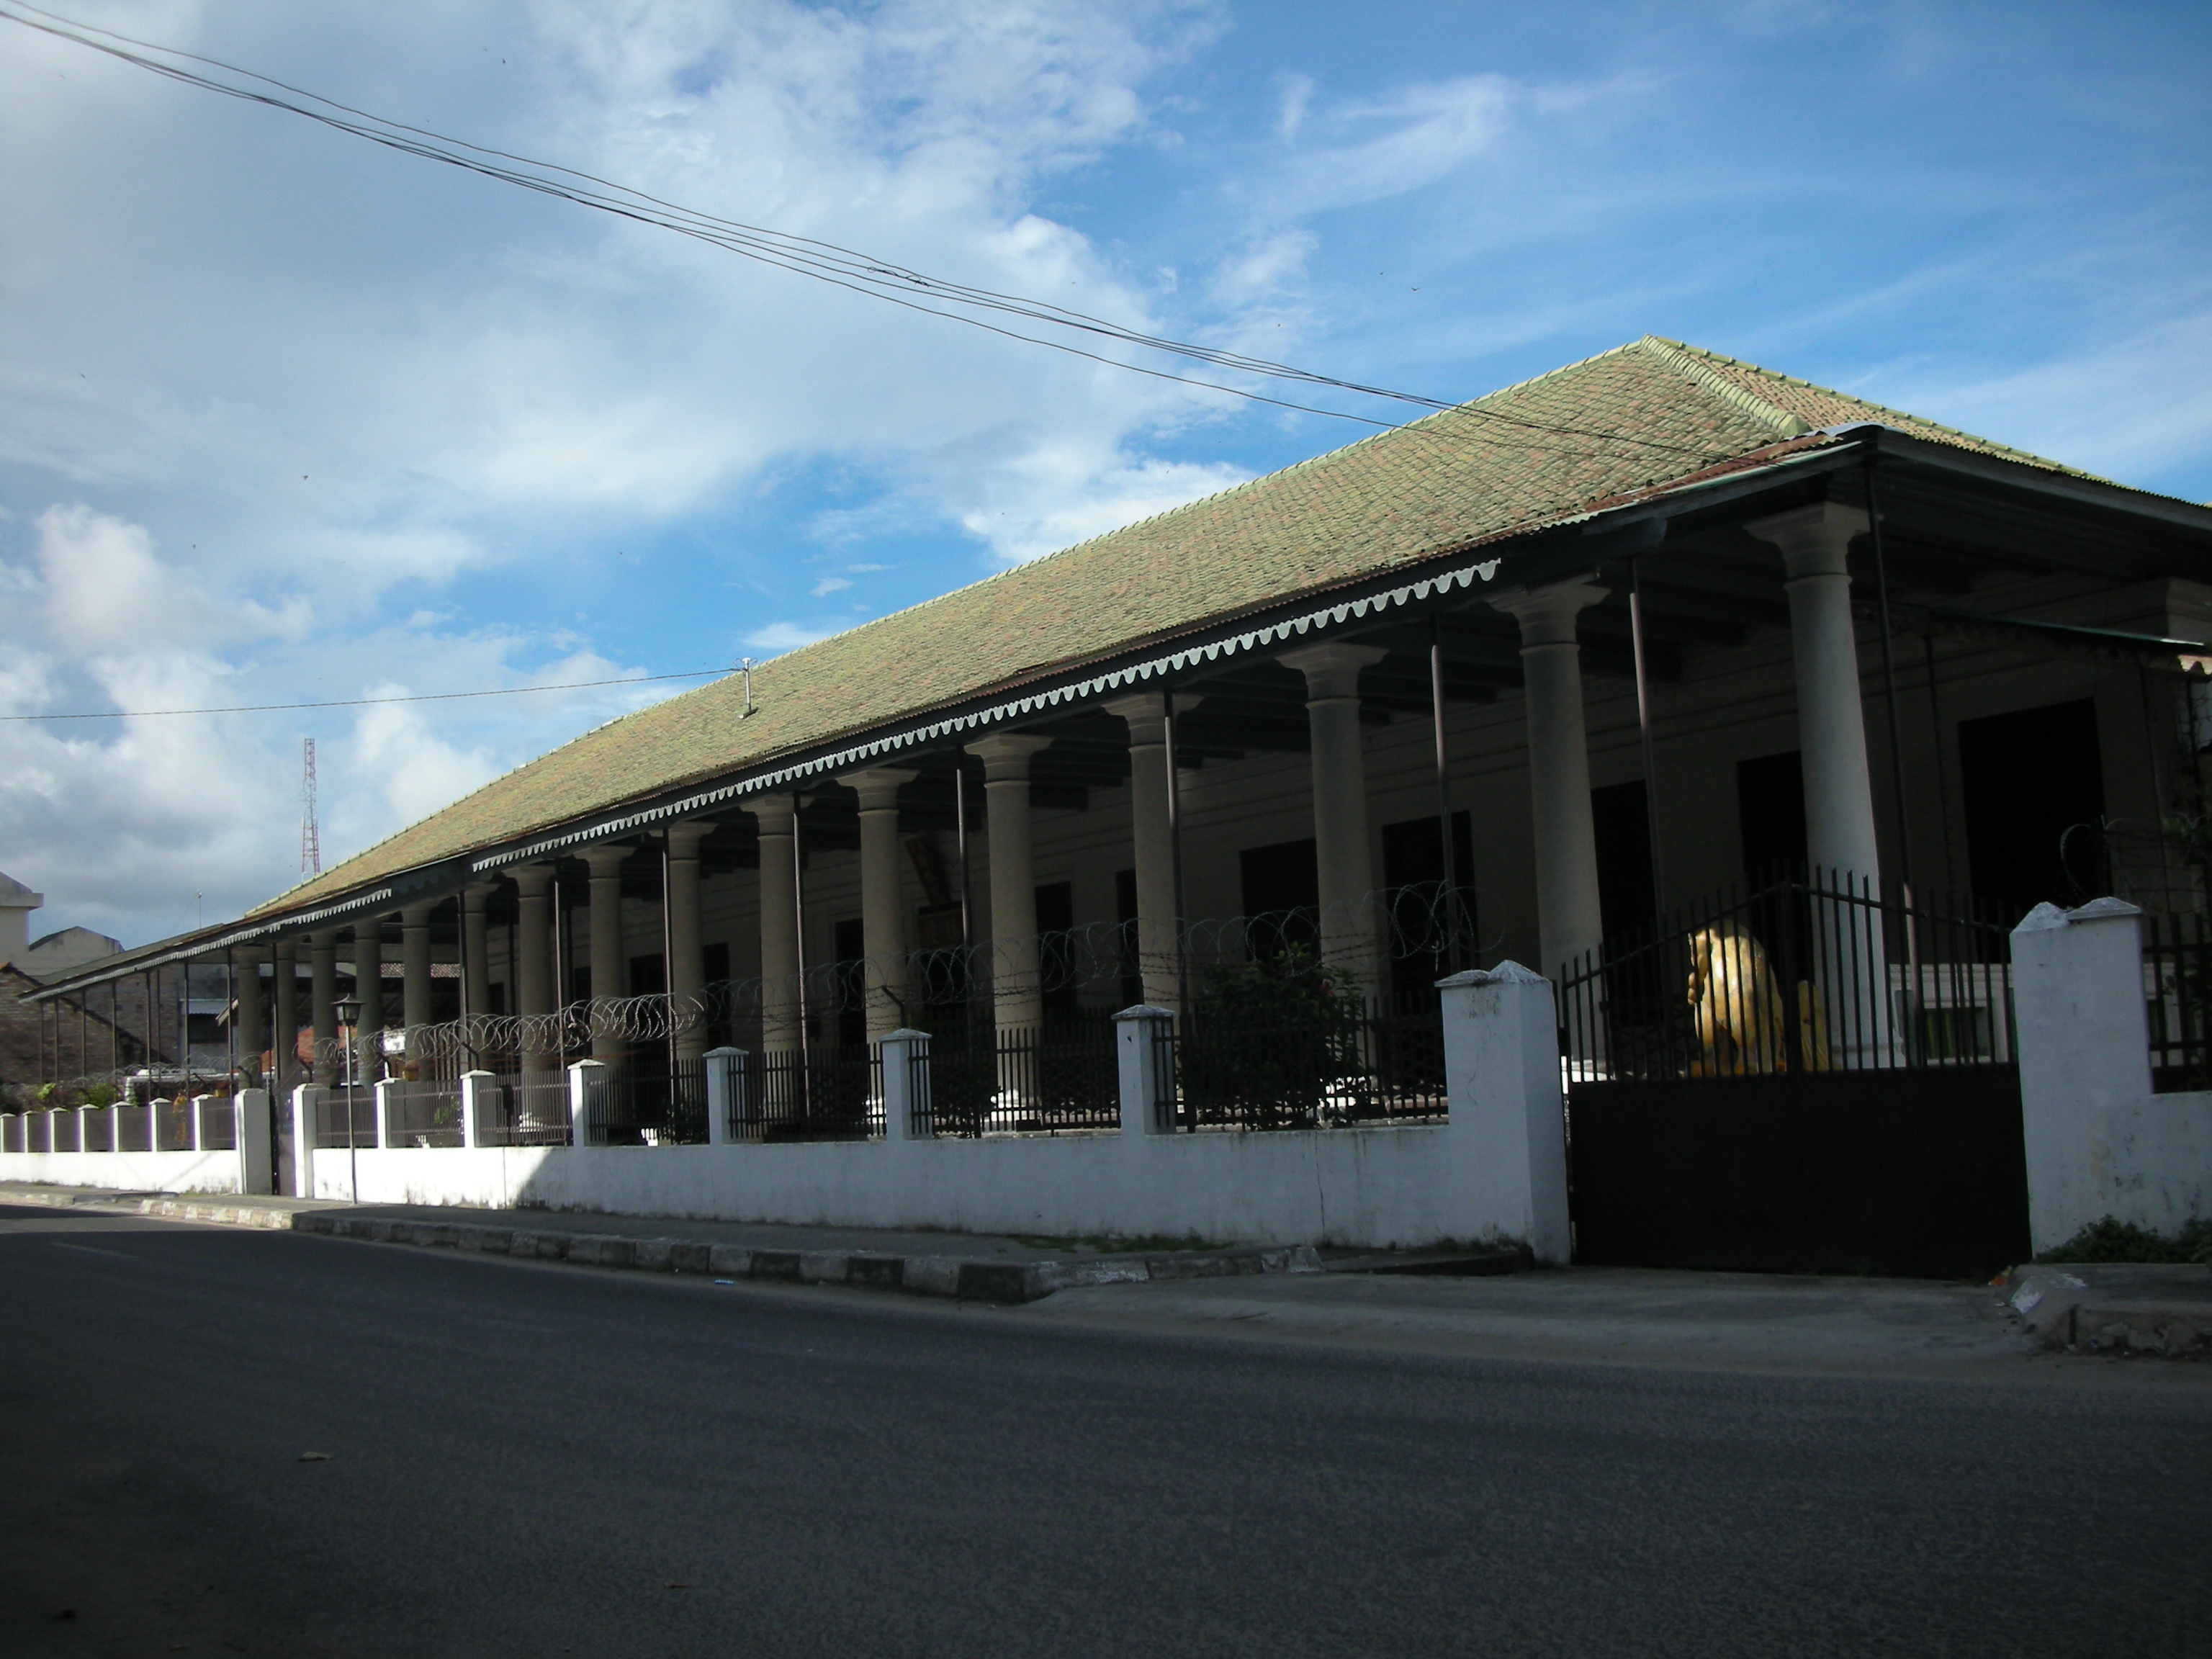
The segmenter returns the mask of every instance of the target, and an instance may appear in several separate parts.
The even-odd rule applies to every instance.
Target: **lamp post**
[[[354,1201],[359,1200],[355,1045],[362,1003],[357,996],[337,998],[332,1004],[333,1015],[344,1045],[345,1056],[343,1073],[347,1105],[347,1139]]]

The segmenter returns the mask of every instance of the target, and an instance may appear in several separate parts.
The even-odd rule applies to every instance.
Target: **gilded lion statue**
[[[1761,944],[1747,930],[1733,921],[1721,921],[1693,933],[1689,939],[1691,965],[1686,990],[1694,1029],[1704,1053],[1692,1071],[1703,1075],[1740,1075],[1778,1073],[1790,1069],[1791,1050],[1786,1022],[1790,1013]],[[1795,1013],[1808,1069],[1826,1070],[1829,1065],[1825,1018],[1811,984],[1797,982]]]

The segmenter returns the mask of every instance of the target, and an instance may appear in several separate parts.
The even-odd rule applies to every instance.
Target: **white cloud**
[[[811,590],[811,596],[817,598],[826,597],[830,594],[853,587],[855,584],[849,579],[833,575],[822,577]]]
[[[777,621],[752,631],[744,636],[745,644],[773,654],[796,649],[829,637],[842,629],[841,626],[811,626],[787,621]]]
[[[1993,372],[1973,364],[1909,364],[1874,371],[1853,388],[1881,401],[1979,434],[2126,482],[2155,483],[2161,474],[2202,460],[2212,449],[2212,305],[2161,319],[2114,337],[2081,342],[2075,349],[2030,365]]]
[[[1011,479],[1000,482],[991,502],[963,514],[963,524],[1003,560],[1014,563],[1039,556],[1245,482],[1251,474],[1231,465],[1146,459],[1100,467],[1076,450],[1040,444]]]

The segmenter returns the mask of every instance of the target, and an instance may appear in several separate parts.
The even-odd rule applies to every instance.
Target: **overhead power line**
[[[1064,340],[1026,333],[988,320],[993,314],[1061,329],[1102,344],[1119,344],[1260,379],[1411,404],[1434,412],[1454,411],[1505,428],[1692,455],[1696,449],[1605,428],[1539,421],[1322,374],[1232,351],[1152,334],[1045,301],[950,282],[843,246],[700,212],[575,169],[469,143],[370,113],[237,65],[82,23],[20,0],[0,0],[0,18],[67,40],[178,82],[298,116],[392,149],[700,240],[733,253],[879,300],[1123,370],[1285,409],[1392,430],[1403,423],[1127,362]],[[196,63],[259,84],[242,87],[183,66]]]
[[[543,685],[533,685],[431,694],[407,694],[387,696],[259,705],[210,707],[199,708],[16,714],[0,716],[2,721],[137,719],[173,715],[197,715],[329,708],[517,695],[721,676],[734,671],[725,668],[717,669]]]

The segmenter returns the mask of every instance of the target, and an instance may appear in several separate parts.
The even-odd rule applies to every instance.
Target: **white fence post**
[[[2139,908],[2108,896],[2067,912],[2048,902],[2037,906],[2012,932],[2014,1035],[2020,1073],[2032,1246],[2039,1253],[2058,1245],[2110,1211],[2107,1125],[2115,1112],[2149,1100],[2153,1085]]]
[[[573,1062],[568,1068],[570,1107],[572,1132],[571,1145],[578,1148],[601,1143],[605,1133],[605,1064],[594,1059]]]
[[[121,1104],[118,1103],[108,1108],[108,1151],[112,1153],[121,1152],[120,1120]],[[149,1093],[149,1104],[148,1109],[151,1111]]]
[[[1175,1016],[1163,1008],[1140,1004],[1114,1014],[1117,1060],[1121,1134],[1150,1135],[1173,1133],[1174,1078],[1167,1039],[1172,1033]]]
[[[459,1097],[464,1148],[474,1148],[483,1144],[478,1114],[481,1092],[487,1083],[496,1084],[495,1075],[487,1070],[474,1069],[463,1073],[459,1079]]]
[[[234,1121],[233,1139],[240,1164],[240,1193],[250,1194],[267,1194],[273,1190],[273,1170],[270,1143],[270,1092],[262,1087],[239,1091],[230,1101]]]
[[[306,1198],[316,1197],[313,1173],[318,1122],[321,1104],[328,1091],[317,1085],[302,1085],[295,1088],[292,1097],[293,1139],[293,1197]]]
[[[725,1045],[708,1051],[702,1057],[705,1068],[708,1122],[708,1144],[714,1146],[732,1141],[731,1125],[742,1111],[745,1051]]]
[[[1440,981],[1450,1133],[1468,1200],[1472,1238],[1521,1243],[1540,1264],[1565,1265],[1572,1255],[1566,1176],[1565,1101],[1553,987],[1548,979],[1510,960],[1492,969],[1465,972]]]
[[[396,1086],[391,1079],[380,1079],[374,1085],[373,1095],[374,1107],[375,1145],[379,1149],[390,1148],[393,1144],[390,1132],[391,1091]]]
[[[903,1142],[915,1139],[914,1117],[917,1109],[927,1111],[930,1103],[930,1079],[927,1064],[931,1040],[928,1032],[903,1027],[885,1035],[881,1042],[885,1141]]]

